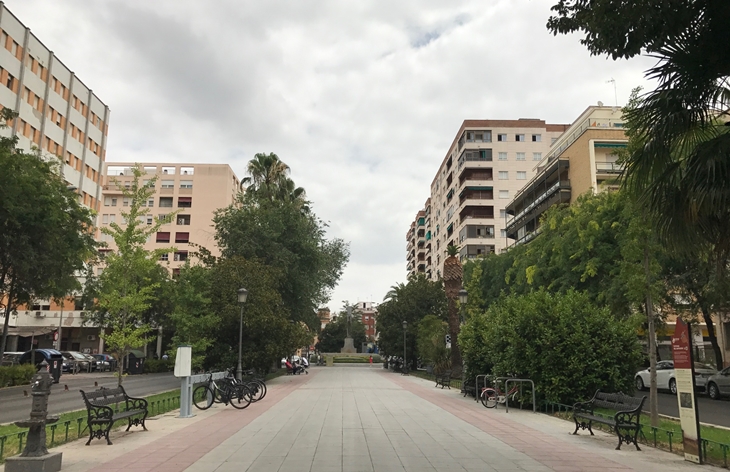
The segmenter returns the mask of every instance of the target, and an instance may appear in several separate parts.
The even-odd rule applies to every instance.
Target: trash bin
[[[53,379],[53,383],[59,383],[62,374],[63,358],[61,352],[53,350],[49,351],[55,351],[55,353],[50,353],[50,360],[47,360],[48,366],[48,370]]]
[[[23,364],[30,363],[34,360],[37,369],[40,365],[44,360],[48,365],[48,370],[53,379],[54,383],[58,383],[60,379],[62,369],[63,359],[61,352],[54,349],[36,349],[34,350],[25,352],[20,358],[20,363]]]
[[[143,351],[133,350],[128,354],[127,359],[126,372],[130,375],[142,374],[145,359]]]

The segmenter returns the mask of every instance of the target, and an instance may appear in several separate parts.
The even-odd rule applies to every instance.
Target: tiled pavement
[[[463,398],[455,391],[435,389],[431,382],[412,377],[402,377],[374,366],[311,368],[311,375],[275,379],[265,400],[242,411],[219,407],[216,411],[203,412],[190,421],[168,417],[149,424],[151,432],[137,432],[116,438],[113,447],[97,442],[87,448],[80,443],[64,446],[64,471],[178,471],[203,472],[306,471],[319,472],[342,471],[594,471],[697,471],[697,466],[683,462],[680,457],[646,447],[639,453],[630,446],[615,452],[615,438],[599,432],[595,437],[570,435],[570,423],[544,415],[527,412],[484,409],[481,405]]]

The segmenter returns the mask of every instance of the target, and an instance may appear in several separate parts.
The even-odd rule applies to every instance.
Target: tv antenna
[[[615,103],[613,112],[614,110],[614,113],[617,107],[618,109],[617,92],[616,82],[614,78],[609,79],[611,80],[606,81],[606,83],[611,83],[613,84],[614,92]]]

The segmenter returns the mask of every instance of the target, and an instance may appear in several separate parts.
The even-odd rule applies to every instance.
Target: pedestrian
[[[373,361],[373,357],[371,354],[369,357],[369,361],[370,367],[372,367]]]
[[[169,357],[167,353],[164,353],[162,356],[162,360],[166,360],[165,361],[169,359]]]

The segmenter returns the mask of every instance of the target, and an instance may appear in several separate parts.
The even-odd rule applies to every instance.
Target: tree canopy
[[[344,340],[347,333],[347,313],[344,309],[334,320],[327,324],[320,334],[316,349],[321,352],[326,353],[338,353],[344,345]],[[361,320],[360,312],[354,308],[350,334],[353,339],[354,346],[358,349],[368,340],[365,333],[365,328]]]

